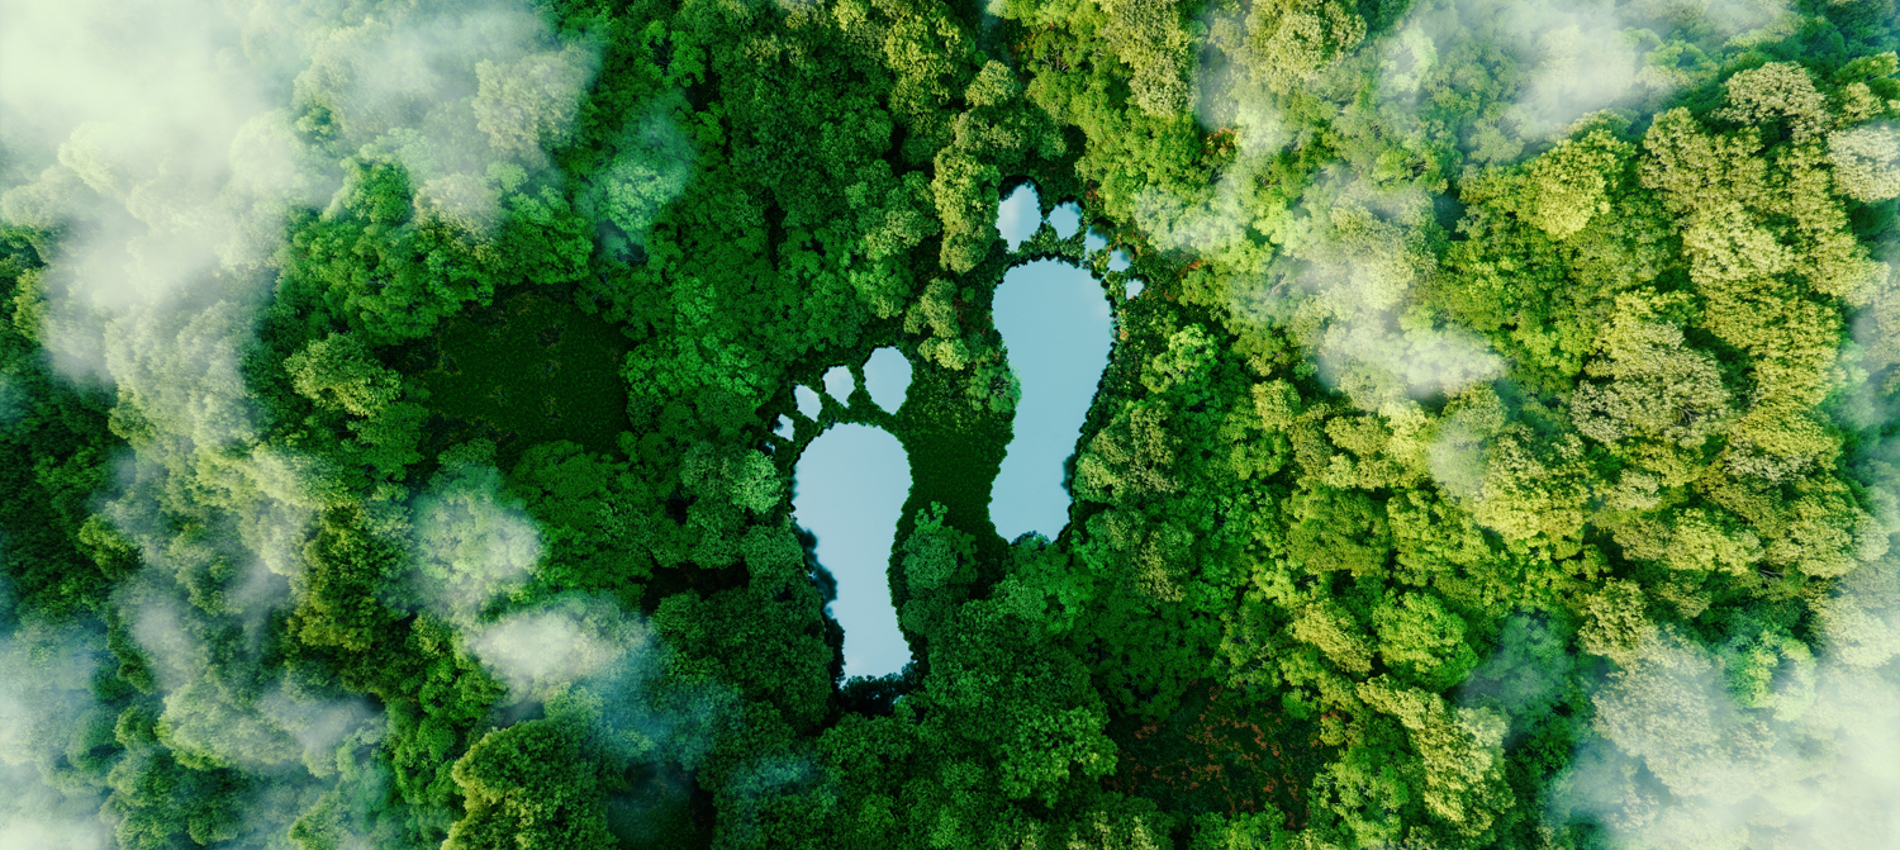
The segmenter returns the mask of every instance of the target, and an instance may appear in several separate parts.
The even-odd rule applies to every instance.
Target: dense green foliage
[[[1900,32],[1892,2],[1507,4],[1490,0],[1031,0],[543,1],[530,10],[391,0],[381,3],[240,4],[218,66],[257,75],[280,104],[234,125],[197,172],[86,122],[46,152],[7,135],[0,235],[0,713],[0,845],[133,847],[1311,848],[1883,846],[1896,836],[1832,814],[1824,797],[1887,812],[1893,787],[1854,779],[1854,749],[1890,741],[1900,599],[1888,538],[1899,529],[1900,282],[1892,270],[1900,180]],[[1071,465],[1072,521],[1060,538],[999,539],[986,509],[1019,392],[988,309],[1011,265],[1051,256],[1093,265],[1116,307],[1117,340]],[[914,482],[890,561],[891,592],[916,662],[899,675],[846,681],[828,579],[790,513],[792,465],[823,428],[848,420],[887,427],[907,448]],[[905,407],[885,414],[861,394],[800,415],[792,389],[891,344],[915,364]],[[1134,258],[1126,272],[1047,227],[1012,252],[994,227],[999,197],[1027,181]]]

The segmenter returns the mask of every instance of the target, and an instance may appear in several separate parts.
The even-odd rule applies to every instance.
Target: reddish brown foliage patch
[[[1183,698],[1181,709],[1162,721],[1143,725],[1127,720],[1111,723],[1110,733],[1122,750],[1117,773],[1105,782],[1113,790],[1154,799],[1168,809],[1186,813],[1219,812],[1231,815],[1276,810],[1285,815],[1287,828],[1299,829],[1307,815],[1303,794],[1321,760],[1310,725],[1285,716],[1273,703],[1205,681],[1194,684]]]

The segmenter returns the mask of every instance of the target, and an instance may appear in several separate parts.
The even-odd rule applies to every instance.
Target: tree
[[[1485,451],[1483,472],[1475,493],[1466,494],[1466,507],[1475,521],[1501,534],[1508,541],[1527,542],[1535,539],[1566,555],[1576,552],[1576,540],[1583,529],[1594,483],[1579,440],[1572,433],[1541,439],[1517,428],[1501,433]]]
[[[1367,34],[1367,22],[1351,9],[1333,0],[1269,0],[1253,4],[1245,22],[1246,36],[1242,64],[1251,76],[1279,95],[1290,94],[1357,48]]]
[[[1363,675],[1371,672],[1373,645],[1363,637],[1366,630],[1344,609],[1331,601],[1321,600],[1305,605],[1287,628],[1291,636],[1318,649],[1326,659],[1347,673]]]
[[[995,224],[1001,174],[996,167],[954,147],[946,147],[937,155],[935,163],[936,174],[931,183],[939,221],[943,227],[943,241],[939,259],[943,267],[957,273],[968,272],[989,254],[999,237]]]
[[[899,622],[919,645],[942,633],[956,608],[970,595],[976,575],[974,537],[946,524],[947,509],[941,504],[934,503],[918,512],[913,529],[894,554],[891,586],[894,600],[900,605]]]
[[[1114,0],[1103,5],[1107,17],[1100,30],[1101,40],[1130,70],[1129,84],[1133,103],[1148,114],[1160,118],[1176,115],[1192,107],[1193,94],[1189,77],[1192,39],[1181,24],[1179,11],[1173,0]]]
[[[1534,161],[1528,175],[1530,200],[1528,221],[1555,239],[1566,239],[1584,228],[1594,217],[1610,212],[1609,191],[1620,183],[1620,173],[1634,151],[1633,147],[1617,140],[1604,130],[1595,130],[1580,140],[1566,140]]]
[[[1587,376],[1608,380],[1579,383],[1571,402],[1571,417],[1582,435],[1609,445],[1660,478],[1660,486],[1672,488],[1701,475],[1708,441],[1729,429],[1735,417],[1719,364],[1713,357],[1685,345],[1681,328],[1658,317],[1669,302],[1651,302],[1632,296],[1619,297],[1612,320],[1600,330],[1595,347],[1602,355],[1585,366]]]
[[[455,765],[452,776],[467,800],[467,812],[451,829],[443,847],[452,850],[579,850],[612,845],[614,839],[607,829],[598,762],[588,752],[583,731],[556,719],[526,721],[482,736]]]
[[[1605,583],[1582,603],[1583,624],[1578,632],[1578,643],[1585,651],[1607,657],[1621,664],[1631,663],[1657,632],[1647,613],[1647,600],[1642,588],[1634,582],[1617,579]]]
[[[1284,502],[1285,544],[1288,557],[1305,571],[1314,574],[1345,571],[1355,575],[1370,575],[1382,570],[1390,554],[1390,533],[1384,510],[1367,493],[1321,486],[1297,492]]]
[[[1359,685],[1358,693],[1370,706],[1395,717],[1404,725],[1419,755],[1418,767],[1423,785],[1422,801],[1430,814],[1450,825],[1457,833],[1467,836],[1481,835],[1516,802],[1504,778],[1502,746],[1508,724],[1502,714],[1492,709],[1450,707],[1434,694],[1398,687],[1377,678]]]
[[[1078,780],[1097,779],[1114,769],[1114,746],[1105,736],[1106,711],[1080,663],[1062,648],[1032,638],[1023,624],[989,604],[973,603],[961,607],[930,649],[931,669],[919,698],[943,713],[926,725],[926,737],[972,750],[984,761],[994,761],[994,786],[1009,800],[1039,799],[1050,805]]]
[[[396,617],[381,603],[385,581],[394,576],[402,559],[399,549],[360,527],[359,512],[351,507],[327,511],[314,538],[305,547],[304,568],[293,585],[300,598],[290,623],[301,640],[313,646],[329,646],[356,653],[367,650]]]
[[[629,485],[629,464],[586,452],[576,443],[557,441],[529,448],[510,474],[510,490],[522,497],[526,509],[537,521],[547,553],[535,577],[535,584],[551,593],[573,590],[617,592],[624,603],[633,604],[642,598],[654,565],[650,548],[656,543],[650,521],[632,509],[646,493]]]
[[[766,577],[755,578],[760,587],[723,590],[704,600],[691,593],[672,595],[659,604],[651,624],[672,651],[705,663],[714,680],[737,691],[744,703],[777,716],[794,733],[805,733],[817,728],[826,715],[834,678],[828,673],[834,656],[822,633],[821,604],[816,590],[810,582],[790,582],[768,593],[764,588]]]
[[[650,232],[669,203],[682,195],[692,175],[693,149],[682,127],[684,105],[667,99],[652,104],[645,115],[629,121],[623,136],[623,151],[592,178],[589,198],[592,211],[618,227],[630,245],[644,249]]]
[[[323,406],[367,418],[374,418],[401,395],[401,378],[376,360],[355,335],[332,333],[325,338],[309,343],[283,362],[298,393]]]
[[[1152,495],[1172,492],[1178,487],[1171,468],[1176,459],[1177,440],[1168,434],[1165,424],[1168,411],[1162,404],[1132,404],[1116,414],[1112,422],[1091,439],[1077,459],[1073,487],[1078,497],[1110,504],[1128,502]]]
[[[1449,611],[1432,594],[1414,593],[1378,607],[1372,615],[1374,629],[1378,636],[1378,652],[1384,662],[1403,676],[1432,691],[1440,691],[1462,681],[1480,659],[1466,640],[1467,623],[1455,612]]]
[[[569,140],[583,90],[592,72],[587,51],[572,43],[561,50],[529,54],[508,65],[482,59],[475,68],[479,88],[472,104],[478,125],[499,152],[518,155],[537,153],[541,147],[559,147]]]
[[[113,830],[119,846],[141,850],[160,850],[177,846],[184,839],[202,845],[234,839],[239,835],[243,798],[250,785],[235,770],[223,769],[200,771],[183,766],[161,747],[147,746],[133,751],[112,768],[108,778],[112,792],[105,805],[120,818]]]
[[[1890,127],[1861,127],[1830,134],[1828,141],[1828,154],[1834,169],[1834,180],[1840,192],[1853,200],[1872,203],[1900,197],[1900,130]]]

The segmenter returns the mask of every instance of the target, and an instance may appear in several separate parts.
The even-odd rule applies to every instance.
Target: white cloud
[[[997,227],[1002,238],[1006,240],[1009,250],[1014,251],[1039,228],[1042,220],[1038,196],[1033,186],[1024,183],[999,205]]]
[[[544,552],[538,527],[518,502],[506,498],[501,491],[502,475],[492,467],[472,466],[438,476],[436,483],[419,501],[416,510],[416,589],[434,614],[458,625],[471,625],[488,605],[524,585]]]
[[[1394,414],[1413,408],[1418,399],[1456,393],[1475,384],[1503,377],[1506,363],[1481,336],[1454,326],[1440,327],[1419,321],[1409,313],[1413,289],[1436,269],[1436,260],[1427,241],[1432,223],[1432,198],[1418,189],[1385,190],[1336,169],[1320,176],[1286,230],[1287,252],[1305,260],[1297,265],[1284,263],[1252,280],[1229,284],[1229,310],[1238,321],[1280,325],[1311,347],[1322,378],[1362,409]]]
[[[36,621],[16,622],[11,614],[15,603],[4,579],[0,577],[0,850],[86,850],[108,846],[109,831],[98,815],[104,793],[81,783],[51,781],[50,770],[56,761],[89,751],[104,729],[107,740],[114,712],[96,701],[90,689],[93,676],[105,653],[103,628],[96,622],[55,625]]]
[[[251,400],[241,363],[277,277],[269,266],[291,209],[325,204],[341,180],[334,154],[304,142],[323,128],[296,124],[311,105],[328,106],[344,154],[374,143],[408,166],[425,202],[472,226],[493,222],[499,192],[568,132],[595,64],[593,45],[562,43],[526,3],[500,2],[435,15],[340,6],[325,9],[246,0],[76,0],[60,3],[0,0],[0,213],[8,222],[63,231],[43,278],[47,303],[40,339],[61,376],[116,391],[115,424],[132,442],[100,509],[139,551],[145,568],[112,596],[161,689],[167,743],[184,752],[274,777],[270,793],[237,803],[246,846],[261,846],[309,805],[339,761],[381,736],[382,718],[363,700],[328,698],[281,678],[237,686],[228,677],[263,664],[263,626],[289,603],[313,516],[339,499],[314,459],[257,445],[272,424]],[[477,606],[518,581],[540,556],[539,536],[523,512],[498,506],[492,486],[457,503],[439,498],[421,533],[450,573],[441,604]],[[35,655],[30,671],[12,636],[0,643],[0,761],[22,765],[72,734],[92,734],[89,671]],[[0,787],[0,848],[101,846],[98,799],[85,799],[74,821],[25,766],[4,768]],[[103,636],[93,632],[75,664],[89,665],[103,651]]]
[[[537,13],[520,3],[503,1],[456,8],[453,13],[371,16],[317,29],[306,40],[310,64],[296,75],[294,87],[299,105],[315,107],[344,146],[402,163],[416,188],[421,207],[437,209],[446,219],[486,236],[498,222],[500,193],[515,181],[506,177],[510,165],[545,166],[543,149],[566,141],[599,60],[595,44],[562,43]]]
[[[469,645],[487,667],[509,684],[512,692],[521,697],[553,690],[601,673],[624,652],[637,651],[645,636],[636,634],[615,634],[617,623],[588,618],[583,610],[557,609],[509,614],[496,622],[477,627]]]
[[[716,746],[719,729],[739,718],[739,695],[704,672],[674,664],[658,633],[639,617],[625,612],[612,600],[570,595],[466,629],[467,647],[484,666],[510,687],[509,703],[517,708],[544,704],[549,717],[566,717],[592,726],[597,744],[614,760],[637,761],[663,757],[691,770]]]
[[[327,777],[336,773],[340,764],[354,761],[353,753],[337,751],[348,742],[352,751],[357,745],[372,744],[381,740],[386,731],[384,718],[365,700],[360,698],[326,699],[280,686],[266,693],[258,705],[261,714],[292,737],[301,748],[302,762],[313,777]]]
[[[1554,820],[1588,817],[1604,825],[1622,847],[1849,848],[1893,846],[1900,837],[1900,667],[1893,660],[1900,649],[1893,636],[1900,621],[1900,565],[1888,558],[1849,575],[1819,610],[1815,650],[1784,636],[1753,637],[1744,631],[1713,650],[1666,630],[1642,645],[1633,660],[1590,688],[1595,717],[1569,771],[1555,782]]]
[[[5,790],[10,801],[27,810],[37,810],[40,814],[29,820],[25,818],[12,819],[0,813],[0,850],[104,850],[113,846],[110,828],[95,814],[72,813],[71,798],[62,798],[47,786],[22,788],[18,783],[27,773],[14,769],[0,768],[0,788]],[[69,812],[52,814],[62,809]],[[36,774],[30,781],[37,782]]]

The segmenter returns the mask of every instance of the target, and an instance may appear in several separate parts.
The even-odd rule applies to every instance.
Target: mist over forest
[[[732,848],[1274,850],[1900,847],[1900,19],[1887,0],[0,0],[0,850]],[[991,311],[1009,269],[1051,259],[1087,268],[1112,311],[1114,341],[1065,472],[1067,526],[1005,540],[990,499],[1024,396]],[[890,676],[846,676],[837,582],[792,514],[793,471],[807,444],[835,425],[875,426],[901,443],[912,475],[887,562],[888,590],[912,663]],[[876,350],[900,352],[913,377],[895,410],[861,389]],[[1011,221],[1073,209],[1080,221],[1003,239],[998,205],[1026,185],[1037,207]],[[832,374],[857,386],[803,405]]]

